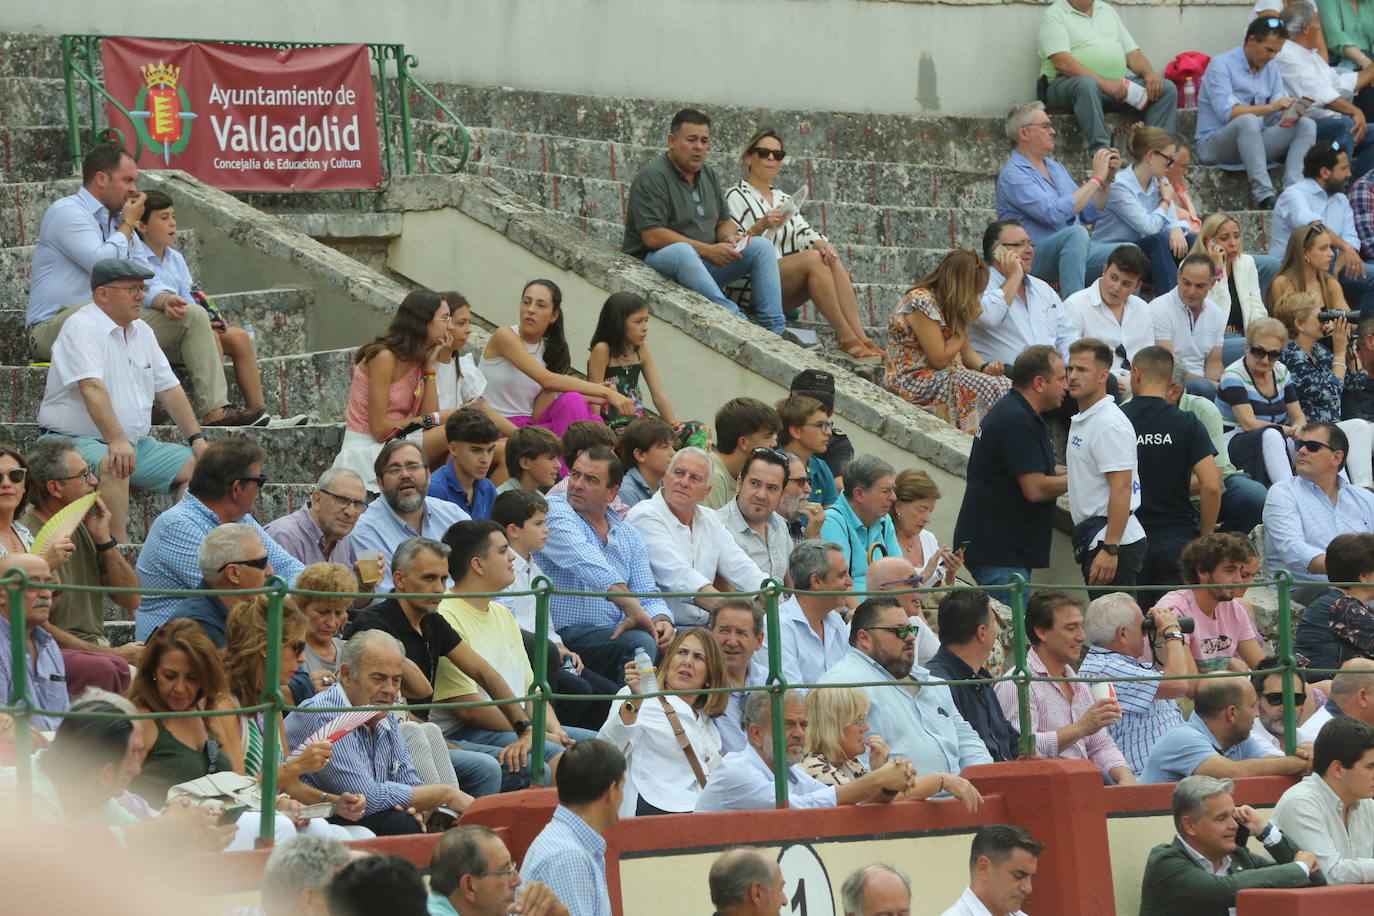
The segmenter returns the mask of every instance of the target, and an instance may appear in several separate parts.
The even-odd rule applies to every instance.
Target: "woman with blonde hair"
[[[1227,365],[1242,357],[1244,350],[1244,331],[1252,321],[1268,315],[1262,291],[1259,264],[1254,256],[1243,252],[1242,232],[1238,220],[1229,213],[1217,212],[1208,215],[1204,220],[1189,254],[1205,254],[1212,260],[1218,276],[1207,297],[1227,315],[1223,344],[1222,362]]]
[[[721,761],[722,749],[715,718],[727,711],[729,692],[686,694],[640,700],[640,692],[730,687],[723,655],[713,635],[703,627],[681,630],[660,657],[653,683],[643,684],[633,661],[625,666],[626,687],[622,687],[598,736],[620,747],[628,761],[620,817],[692,811],[709,774]],[[679,743],[678,733],[684,736],[686,745]]]
[[[1267,317],[1252,321],[1246,330],[1246,354],[1223,371],[1216,401],[1226,429],[1225,438],[1232,463],[1266,486],[1289,479],[1292,475],[1291,465],[1292,443],[1306,420],[1291,373],[1281,360],[1288,338],[1287,330],[1279,320]]]
[[[863,690],[851,687],[824,687],[810,691],[805,698],[808,718],[804,759],[801,764],[808,774],[823,784],[838,786],[848,784],[883,766],[890,757],[889,747],[879,734],[868,734],[870,728],[867,717],[871,702]],[[976,811],[982,796],[968,781],[953,773],[917,774],[907,790],[897,795],[880,791],[859,803],[886,803],[896,800],[924,799],[945,792],[959,799],[969,811]],[[860,759],[865,753],[869,756],[867,765]]]
[[[1118,171],[1111,187],[1108,207],[1094,227],[1093,242],[1111,245],[1134,244],[1140,247],[1149,260],[1152,285],[1156,296],[1169,292],[1176,284],[1178,260],[1186,255],[1191,240],[1187,223],[1175,209],[1175,190],[1165,174],[1177,161],[1179,146],[1174,136],[1163,129],[1136,123],[1131,129],[1128,148],[1134,164],[1131,168]]]
[[[296,594],[295,601],[306,621],[304,663],[316,692],[331,686],[337,676],[343,640],[338,635],[347,623],[350,599],[343,597],[329,597],[328,593],[343,593],[356,592],[359,586],[352,572],[343,564],[322,562],[309,565],[299,574],[294,587],[296,592],[313,592],[326,594],[310,595]]]
[[[806,221],[788,194],[774,186],[786,153],[778,132],[766,128],[757,132],[747,143],[741,156],[744,178],[724,194],[731,217],[744,233],[769,239],[777,249],[784,312],[798,310],[809,298],[835,332],[839,350],[860,363],[878,363],[884,355],[883,349],[868,336],[860,318],[852,281],[834,245]],[[736,293],[736,284],[726,294]]]
[[[1275,317],[1286,326],[1290,338],[1283,352],[1282,362],[1291,372],[1303,412],[1306,419],[1334,423],[1345,432],[1349,445],[1346,463],[1347,474],[1356,486],[1374,487],[1374,466],[1370,463],[1374,441],[1369,422],[1363,419],[1342,420],[1342,399],[1350,350],[1351,325],[1344,318],[1323,322],[1318,316],[1322,306],[1317,294],[1310,292],[1288,292],[1275,303]],[[1328,336],[1332,339],[1335,354],[1320,341]]]
[[[988,410],[1011,388],[1001,362],[987,362],[972,348],[967,331],[982,309],[980,297],[987,284],[988,270],[973,251],[958,249],[948,254],[932,272],[914,284],[891,315],[885,377],[886,387],[914,404],[928,408],[965,432],[975,433]]]
[[[1287,293],[1312,291],[1318,295],[1323,310],[1348,310],[1346,299],[1339,282],[1329,271],[1334,255],[1330,231],[1323,223],[1317,222],[1297,226],[1290,235],[1279,271],[1269,289],[1268,300],[1271,309],[1276,302]]]

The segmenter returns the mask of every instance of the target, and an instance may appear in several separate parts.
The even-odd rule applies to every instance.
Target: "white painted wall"
[[[1001,115],[1012,101],[1031,96],[1038,67],[1036,33],[1043,8],[1039,3],[913,2],[906,0],[389,0],[237,0],[233,3],[189,2],[161,4],[151,20],[144,5],[73,2],[39,4],[8,0],[0,6],[0,30],[55,34],[74,32],[263,40],[401,42],[419,58],[419,77],[431,81],[762,107],[923,114]],[[1148,3],[1122,6],[1121,17],[1159,72],[1176,53],[1191,49],[1213,54],[1240,42],[1250,5],[1246,0],[1225,0],[1215,4]],[[746,61],[739,52],[742,42],[770,45],[769,56]]]

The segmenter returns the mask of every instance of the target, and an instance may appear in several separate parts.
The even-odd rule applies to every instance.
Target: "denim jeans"
[[[1217,387],[1215,383],[1205,379],[1187,379],[1186,388],[1187,393],[1201,397],[1214,401],[1217,394]]]
[[[783,314],[777,252],[772,243],[762,237],[753,237],[739,258],[724,267],[712,264],[705,260],[686,242],[674,243],[648,253],[644,260],[647,265],[736,314],[740,314],[739,306],[723,295],[722,287],[745,276],[749,276],[753,303],[759,323],[772,332],[781,334],[786,326]]]
[[[1032,274],[1049,283],[1058,283],[1060,296],[1064,298],[1080,290],[1100,275],[1115,245],[1092,243],[1086,227],[1074,224],[1038,242],[1032,265]]]
[[[1169,238],[1171,230],[1166,230],[1143,238],[1136,242],[1149,261],[1151,282],[1155,296],[1160,296],[1174,289],[1176,285],[1179,259],[1174,256],[1170,246]],[[1185,233],[1187,243],[1190,247],[1197,237],[1191,233]]]
[[[1350,308],[1359,310],[1362,318],[1374,314],[1374,262],[1364,262],[1365,272],[1364,277],[1348,277],[1338,272],[1334,258],[1330,271],[1337,276]]]
[[[500,765],[489,756],[475,751],[449,748],[449,756],[457,776],[461,790],[475,798],[495,794],[502,791],[502,773]]]
[[[463,748],[463,752],[482,757],[497,764],[500,792],[512,791],[527,787],[531,784],[531,773],[528,761],[516,771],[512,771],[496,759],[503,749],[517,740],[514,732],[500,732],[464,726],[447,732],[446,737]],[[598,732],[566,725],[565,730],[576,742],[596,737]],[[550,761],[564,749],[560,746],[546,743],[544,753],[545,762]]]
[[[1247,346],[1243,333],[1228,332],[1224,334],[1222,348],[1222,362],[1224,367],[1229,366],[1243,357]]]
[[[1264,486],[1244,472],[1238,472],[1224,478],[1219,517],[1219,528],[1246,536],[1261,520],[1267,492]]]
[[[658,655],[655,635],[641,629],[627,629],[615,640],[610,639],[614,628],[585,625],[572,625],[559,629],[565,646],[580,656],[585,667],[613,682],[617,690],[624,685],[624,665],[633,659],[637,647],[644,647],[650,658],[656,660]]]

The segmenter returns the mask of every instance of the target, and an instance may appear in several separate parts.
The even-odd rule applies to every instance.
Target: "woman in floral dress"
[[[925,407],[968,433],[975,433],[988,410],[1011,388],[1002,363],[985,361],[970,345],[966,331],[981,312],[979,297],[988,282],[988,270],[971,250],[955,250],[905,295],[890,318],[885,381],[890,390],[913,403]]]

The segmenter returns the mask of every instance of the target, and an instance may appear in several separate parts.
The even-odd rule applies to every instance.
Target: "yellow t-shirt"
[[[464,599],[449,596],[440,603],[438,611],[474,650],[488,662],[504,680],[515,696],[526,695],[533,678],[532,672],[524,648],[521,631],[512,614],[504,605],[492,600],[485,610],[476,608]],[[491,699],[486,691],[444,657],[436,670],[435,700],[443,700],[474,693],[482,699]]]

